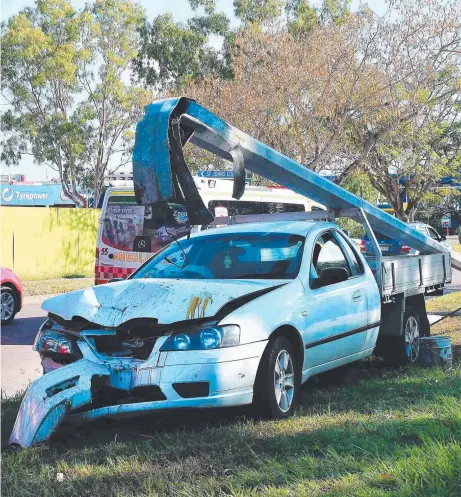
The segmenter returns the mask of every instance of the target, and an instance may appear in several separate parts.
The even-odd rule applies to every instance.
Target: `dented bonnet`
[[[281,283],[268,280],[249,281],[209,280],[198,281],[194,280],[154,279],[132,279],[104,285],[96,286],[56,296],[43,302],[42,307],[45,311],[58,316],[65,320],[71,320],[76,317],[82,318],[99,326],[108,327],[117,327],[131,319],[149,318],[158,320],[158,324],[168,324],[184,320],[212,317],[226,304],[235,299],[244,295],[268,288]]]

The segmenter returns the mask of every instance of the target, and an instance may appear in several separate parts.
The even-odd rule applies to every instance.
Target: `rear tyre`
[[[1,324],[4,325],[10,324],[13,320],[15,316],[17,307],[17,298],[15,292],[11,288],[7,287],[1,287],[1,293],[0,297],[1,305]]]
[[[261,360],[255,384],[253,404],[258,414],[264,417],[276,419],[283,419],[293,415],[294,411],[299,399],[300,379],[300,370],[293,347],[287,338],[283,336],[279,336],[269,342]]]
[[[388,336],[380,337],[377,347],[377,355],[381,356],[387,365],[397,365],[412,364],[417,362],[419,358],[420,348],[420,340],[423,335],[418,312],[412,307],[408,307],[404,313],[403,326],[403,333],[399,336]]]

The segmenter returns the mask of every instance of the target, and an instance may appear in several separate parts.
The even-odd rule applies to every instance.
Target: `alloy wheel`
[[[406,322],[405,331],[405,347],[408,359],[409,362],[413,363],[417,360],[419,356],[420,344],[420,339],[419,326],[417,321],[414,316],[410,316]]]
[[[13,296],[8,292],[2,292],[1,295],[1,319],[2,321],[6,321],[10,319],[14,312],[15,304]]]
[[[281,350],[278,355],[275,363],[274,374],[274,385],[276,401],[281,412],[285,413],[289,411],[293,401],[294,391],[294,371],[293,362],[289,353],[285,350]]]

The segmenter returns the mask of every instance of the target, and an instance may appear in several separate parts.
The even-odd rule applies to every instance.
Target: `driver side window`
[[[352,273],[348,262],[342,250],[337,241],[331,232],[326,232],[317,238],[313,249],[310,273],[310,283],[312,288],[314,280],[322,279],[322,274],[325,278],[325,270],[332,269],[344,269],[347,273],[347,277],[350,277]],[[327,280],[319,286],[324,286],[338,282],[334,278],[330,280]]]

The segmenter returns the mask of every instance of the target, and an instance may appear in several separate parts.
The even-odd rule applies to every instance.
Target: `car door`
[[[443,236],[438,233],[435,229],[429,226],[427,227],[428,233],[428,235],[433,239],[437,241],[446,247],[450,249],[450,245]]]
[[[357,267],[357,259],[351,260],[344,245],[344,241],[336,230],[331,229],[318,234],[314,242],[311,256],[309,280],[305,285],[307,304],[307,313],[303,335],[305,347],[305,357],[304,370],[340,359],[362,351],[365,341],[368,324],[367,283],[363,267]],[[317,288],[313,285],[313,281],[320,276],[323,270],[329,267],[341,267],[347,271],[349,279]]]

